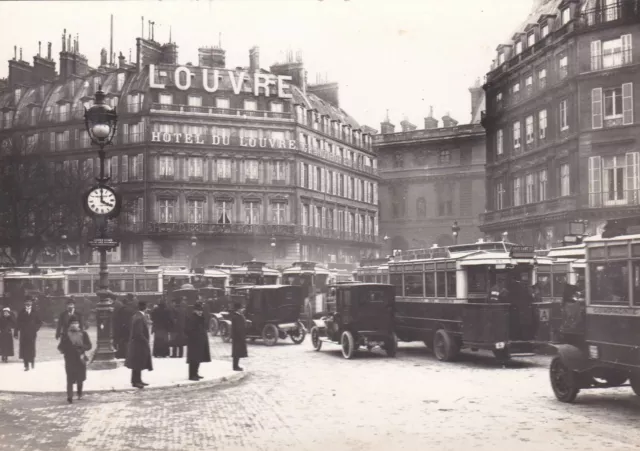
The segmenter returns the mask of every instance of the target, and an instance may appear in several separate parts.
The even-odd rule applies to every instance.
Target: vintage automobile
[[[377,346],[385,350],[388,356],[395,357],[397,349],[397,339],[395,335],[395,300],[394,287],[386,284],[364,283],[340,283],[331,289],[335,295],[335,303],[328,303],[329,313],[320,319],[313,319],[314,325],[310,331],[312,344],[316,351],[320,351],[323,343],[335,343],[341,346],[343,357],[347,359],[352,359],[359,347],[365,347],[369,350]]]
[[[212,335],[215,336],[219,333],[219,321],[225,317],[225,313],[228,309],[229,297],[225,295],[225,290],[220,288],[214,287],[210,285],[198,289],[198,294],[204,302],[208,309],[210,315],[209,324],[209,330]]]
[[[567,285],[562,304],[562,320],[559,343],[553,344],[557,352],[550,365],[550,382],[554,393],[559,402],[572,403],[582,389],[619,387],[625,385],[627,381],[635,393],[640,397],[640,336],[638,332],[640,326],[640,234],[620,235],[627,232],[622,225],[626,222],[640,225],[638,218],[627,220],[608,221],[602,235],[589,237],[584,239],[586,253],[585,290],[579,285]]]
[[[246,334],[252,341],[261,338],[267,346],[274,346],[281,339],[290,338],[296,344],[300,344],[304,341],[307,332],[299,317],[303,307],[304,300],[302,288],[298,286],[272,285],[262,285],[258,286],[246,287],[246,295],[244,304],[246,323]],[[220,321],[220,336],[224,342],[229,342],[231,338],[231,320],[226,314]]]

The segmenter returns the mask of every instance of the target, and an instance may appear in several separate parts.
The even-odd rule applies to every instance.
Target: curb
[[[143,389],[130,388],[103,390],[84,390],[84,395],[95,395],[104,396],[122,394],[142,394],[150,392],[168,391],[177,389],[182,392],[187,391],[195,391],[203,389],[208,389],[225,388],[237,385],[249,376],[249,372],[237,372],[229,376],[225,376],[197,382],[181,382],[170,385],[158,386],[148,386]],[[47,397],[66,395],[66,387],[65,390],[36,392],[0,390],[0,394],[20,395],[36,397],[40,396]]]

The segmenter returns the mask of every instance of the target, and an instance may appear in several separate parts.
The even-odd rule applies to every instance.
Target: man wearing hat
[[[122,306],[116,310],[114,308],[113,319],[114,342],[116,343],[116,353],[115,357],[119,359],[126,359],[128,352],[128,344],[130,339],[132,318],[136,312],[135,305],[135,299],[132,293],[128,293],[122,302]]]
[[[2,358],[2,362],[8,362],[8,357],[14,356],[13,330],[15,330],[16,324],[16,320],[9,307],[4,307],[0,316],[0,355]]]
[[[144,313],[147,308],[147,304],[143,301],[138,301],[138,309],[133,316],[131,322],[131,330],[125,363],[126,367],[132,370],[131,382],[133,387],[143,389],[147,384],[141,380],[141,371],[146,370],[153,371],[150,344],[150,337],[149,330]]]
[[[244,371],[239,365],[239,359],[248,357],[246,341],[245,319],[241,312],[242,306],[239,302],[234,302],[231,314],[231,329],[232,347],[233,369],[235,371]]]
[[[185,330],[187,338],[187,362],[189,366],[189,380],[193,381],[197,381],[204,378],[198,374],[200,363],[211,362],[210,351],[206,323],[206,319],[204,315],[204,309],[202,303],[196,302],[194,306],[193,311],[189,316],[187,321]]]
[[[81,313],[76,310],[75,302],[72,297],[67,300],[66,305],[66,310],[59,315],[55,337],[58,341],[62,335],[66,333],[68,329],[69,323],[71,317],[75,317],[79,323],[81,330],[85,330],[85,325],[83,321],[83,317]]]
[[[24,303],[24,307],[19,313],[17,319],[17,326],[14,335],[15,339],[19,337],[19,358],[23,360],[25,371],[29,371],[29,365],[34,369],[34,364],[36,352],[36,344],[37,334],[42,324],[37,310],[34,308],[32,299],[29,296]]]

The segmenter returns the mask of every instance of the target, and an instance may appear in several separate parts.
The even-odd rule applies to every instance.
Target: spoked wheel
[[[210,321],[210,334],[213,336],[219,335],[218,334],[220,330],[220,324],[217,318],[213,317],[212,317]]]
[[[396,334],[391,334],[390,337],[385,340],[384,349],[388,357],[396,357],[398,345],[398,341],[396,336],[394,335]]]
[[[320,335],[318,327],[314,326],[311,330],[310,334],[311,336],[311,342],[313,347],[315,351],[320,351],[322,347],[322,342],[320,339]]]
[[[267,346],[273,346],[277,343],[278,339],[278,331],[277,327],[273,324],[267,324],[263,329],[262,333],[262,337],[264,342]]]
[[[306,331],[302,325],[299,325],[297,329],[288,332],[291,339],[294,343],[298,345],[304,342],[304,340],[306,336]]]
[[[221,338],[224,343],[227,343],[231,341],[231,331],[229,325],[226,323],[220,323],[219,326],[219,334]]]
[[[346,359],[350,359],[354,356],[355,352],[355,341],[353,336],[350,331],[343,331],[341,338],[341,346],[343,357]]]
[[[557,399],[562,402],[569,403],[574,402],[580,390],[577,379],[576,374],[566,366],[561,357],[557,356],[553,358],[550,367],[550,379],[553,391]]]
[[[434,338],[433,350],[437,359],[441,361],[453,361],[459,352],[459,346],[452,336],[444,329],[440,329],[435,333]]]

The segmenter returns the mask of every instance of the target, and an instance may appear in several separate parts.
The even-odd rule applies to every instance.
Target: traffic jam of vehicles
[[[627,233],[636,224],[635,220],[610,220],[601,235],[585,237],[578,242],[543,251],[505,241],[487,241],[397,252],[393,257],[363,261],[352,275],[312,262],[297,262],[281,272],[255,260],[238,265],[223,265],[201,268],[124,265],[110,265],[110,290],[116,295],[132,294],[156,304],[162,300],[180,299],[192,306],[198,299],[204,302],[212,336],[231,342],[231,323],[229,311],[233,304],[240,304],[245,314],[247,338],[273,347],[283,339],[301,345],[309,334],[312,349],[337,348],[345,359],[356,358],[360,350],[380,349],[389,357],[396,357],[404,342],[421,342],[442,362],[454,362],[461,352],[490,351],[500,361],[552,353],[549,373],[551,389],[560,402],[572,403],[581,390],[628,386],[640,397],[640,262],[640,234]],[[78,267],[30,268],[0,268],[0,296],[6,305],[31,296],[46,311],[54,311],[61,301],[71,296],[95,303],[99,268],[87,265]]]

